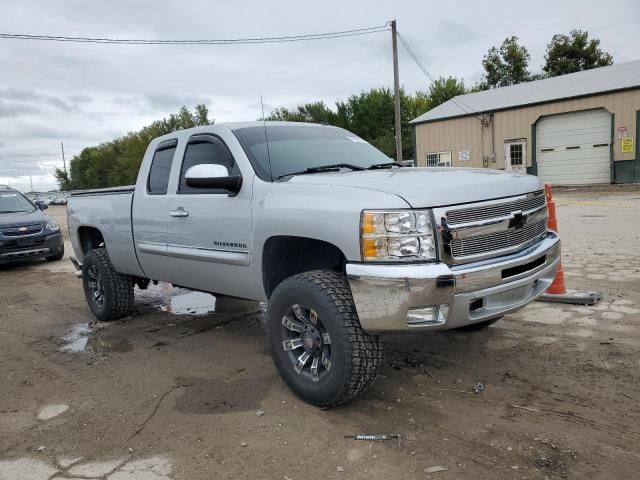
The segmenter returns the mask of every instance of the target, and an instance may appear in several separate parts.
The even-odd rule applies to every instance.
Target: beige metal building
[[[583,184],[640,182],[640,151],[637,140],[640,135],[640,60],[522,84],[458,96],[414,119],[416,166],[454,166],[503,169],[509,171],[537,174],[545,183],[568,185]]]

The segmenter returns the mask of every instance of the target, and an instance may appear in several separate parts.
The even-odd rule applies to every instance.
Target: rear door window
[[[170,173],[174,155],[178,141],[174,141],[165,146],[160,146],[156,151],[153,157],[148,179],[147,190],[150,195],[165,195],[167,192]]]

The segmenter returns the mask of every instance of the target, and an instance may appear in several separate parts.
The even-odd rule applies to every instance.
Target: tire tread
[[[344,330],[349,343],[343,347],[350,352],[351,363],[347,367],[347,377],[342,389],[331,401],[316,405],[329,408],[337,406],[348,402],[364,392],[372,385],[377,376],[383,357],[382,345],[379,337],[366,334],[361,327],[348,281],[344,275],[328,270],[317,270],[297,274],[284,281],[287,282],[302,282],[319,290],[327,297],[335,314],[343,323],[337,322]]]
[[[133,305],[134,299],[134,283],[132,277],[118,273],[113,266],[105,248],[98,248],[90,251],[89,254],[93,254],[100,264],[103,276],[103,280],[108,288],[113,294],[112,299],[110,295],[105,299],[109,304],[100,320],[105,321],[109,321],[116,320],[125,316],[129,313]]]

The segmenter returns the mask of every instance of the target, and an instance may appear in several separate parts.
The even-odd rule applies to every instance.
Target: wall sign
[[[464,151],[459,151],[459,158],[458,156],[459,161],[470,161],[470,156],[471,158],[470,151],[466,150],[462,150]]]
[[[634,149],[634,137],[626,137],[621,139],[621,149],[622,153],[633,153]]]
[[[627,137],[628,131],[627,133],[627,128],[626,126],[622,126],[617,128],[617,138],[620,139]]]

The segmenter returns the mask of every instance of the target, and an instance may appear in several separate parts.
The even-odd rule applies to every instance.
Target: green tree
[[[448,78],[441,77],[431,84],[428,95],[430,108],[434,108],[456,96],[467,93],[463,80],[459,80],[454,77],[449,76]]]
[[[483,58],[482,63],[485,73],[483,81],[483,88],[493,88],[507,86],[529,81],[531,76],[528,67],[530,56],[525,46],[518,44],[518,37],[513,36],[505,39],[500,48],[492,47]]]
[[[296,110],[292,111],[284,107],[279,108],[274,111],[265,119],[269,121],[289,121],[334,124],[336,119],[334,118],[335,114],[323,101],[318,101],[298,106]]]
[[[83,149],[80,154],[73,157],[70,162],[68,177],[61,169],[56,169],[54,174],[61,190],[70,190],[92,188],[98,188],[135,183],[138,171],[148,144],[154,138],[177,130],[215,123],[213,119],[209,119],[209,113],[206,105],[197,105],[192,113],[184,106],[176,113],[166,118],[156,121],[136,132],[130,132],[120,138],[95,146]]]
[[[65,172],[66,171],[56,168],[54,172],[54,176],[59,186],[59,190],[62,191],[66,191],[70,190],[70,184],[68,176]]]
[[[283,107],[273,110],[266,119],[271,120],[326,123],[346,129],[366,140],[392,158],[395,158],[394,95],[390,88],[375,88],[351,96],[346,100],[337,100],[334,110],[322,102],[311,102],[293,109]],[[402,89],[400,93],[403,159],[413,158],[412,128],[408,122],[433,107],[431,97],[429,92],[418,92],[409,96]],[[446,96],[465,92],[459,88],[463,84],[453,79],[441,79],[434,91],[442,99],[447,100]]]
[[[544,72],[550,77],[596,68],[613,64],[613,57],[608,53],[603,51],[599,48],[600,40],[595,38],[589,39],[588,31],[572,30],[569,35],[561,34],[555,34],[546,49]]]

